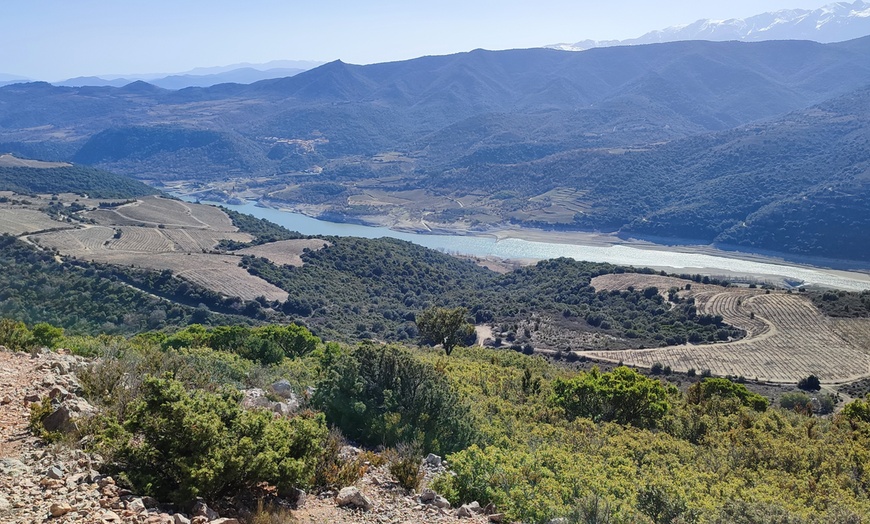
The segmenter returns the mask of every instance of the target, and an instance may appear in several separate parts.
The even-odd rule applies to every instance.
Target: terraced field
[[[251,255],[264,258],[277,265],[287,265],[299,267],[303,265],[301,255],[305,249],[314,250],[318,250],[331,245],[327,241],[319,239],[291,239],[293,240],[278,241],[247,248],[234,252],[243,255]]]
[[[747,331],[747,337],[738,341],[708,345],[686,345],[644,350],[580,351],[576,353],[597,359],[650,368],[656,362],[680,371],[709,369],[715,375],[731,375],[779,383],[792,383],[811,374],[819,376],[824,383],[842,383],[870,376],[870,354],[867,347],[870,342],[870,319],[832,319],[821,314],[804,295],[778,292],[767,294],[762,290],[699,285],[692,282],[691,290],[680,291],[682,296],[694,296],[700,313],[720,315],[729,323]],[[667,277],[639,275],[609,275],[593,279],[592,285],[598,289],[624,289],[630,286],[641,288],[653,285],[660,288],[685,287],[686,281]]]

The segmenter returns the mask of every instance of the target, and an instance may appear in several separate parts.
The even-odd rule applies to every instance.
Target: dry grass
[[[870,375],[870,356],[867,349],[870,338],[870,319],[832,319],[821,314],[805,295],[778,293],[766,294],[761,290],[698,285],[693,283],[691,289],[680,294],[695,297],[700,313],[722,315],[727,322],[748,332],[747,337],[739,341],[709,345],[686,345],[644,350],[584,351],[577,353],[594,358],[644,367],[659,362],[677,371],[710,369],[713,374],[738,376],[778,383],[792,383],[813,373],[827,383],[837,383],[855,380]],[[641,275],[609,275],[592,280],[596,289],[624,289],[631,285],[638,289],[652,285],[666,289],[672,286],[684,287],[686,281],[665,277]]]
[[[315,251],[330,246],[329,242],[319,239],[293,239],[264,244],[243,249],[235,252],[241,255],[251,255],[264,258],[277,265],[287,265],[299,267],[303,265],[301,254],[307,249]]]

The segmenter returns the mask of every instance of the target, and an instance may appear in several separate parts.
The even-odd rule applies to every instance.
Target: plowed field
[[[739,341],[706,345],[685,345],[643,350],[581,351],[576,353],[597,359],[650,368],[656,361],[677,371],[710,369],[713,374],[740,376],[772,382],[793,383],[811,374],[818,375],[825,384],[847,382],[870,375],[870,319],[832,319],[821,314],[804,295],[778,292],[767,294],[762,290],[743,288],[726,288],[692,283],[691,290],[681,290],[681,296],[694,296],[700,313],[720,315],[730,324],[747,331],[747,336]],[[598,276],[591,284],[597,289],[625,289],[630,286],[640,289],[651,285],[666,290],[673,286],[684,288],[687,281],[668,277],[630,274]]]

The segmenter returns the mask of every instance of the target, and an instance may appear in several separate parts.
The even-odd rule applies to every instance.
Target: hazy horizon
[[[637,37],[652,30],[690,23],[703,18],[721,19],[742,18],[768,11],[793,8],[813,9],[829,3],[824,0],[746,0],[699,2],[692,0],[673,0],[653,4],[639,0],[624,0],[605,4],[548,0],[533,4],[516,0],[478,0],[421,5],[388,0],[360,4],[343,0],[329,0],[315,4],[298,4],[277,0],[256,0],[242,4],[225,0],[177,2],[166,0],[115,2],[100,0],[30,2],[22,0],[12,0],[4,4],[5,25],[0,44],[9,51],[0,58],[0,73],[40,80],[54,81],[83,76],[173,74],[199,68],[241,63],[264,63],[277,60],[343,61],[360,64],[402,60],[427,55],[451,54],[479,48],[492,49],[526,48],[584,40],[617,40]]]

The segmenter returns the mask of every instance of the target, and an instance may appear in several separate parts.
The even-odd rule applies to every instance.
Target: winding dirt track
[[[870,319],[834,319],[822,315],[806,296],[798,294],[773,293],[767,294],[762,290],[692,284],[691,290],[682,290],[679,296],[695,298],[700,313],[721,315],[726,322],[747,332],[747,337],[737,341],[717,344],[672,346],[654,349],[607,351],[577,351],[576,354],[600,360],[619,362],[641,367],[649,367],[658,362],[680,371],[709,369],[713,374],[739,376],[775,383],[795,383],[801,378],[815,373],[825,384],[839,384],[870,376]],[[591,284],[597,289],[611,290],[655,286],[665,290],[674,287],[685,288],[686,280],[650,275],[625,274],[596,277]]]

